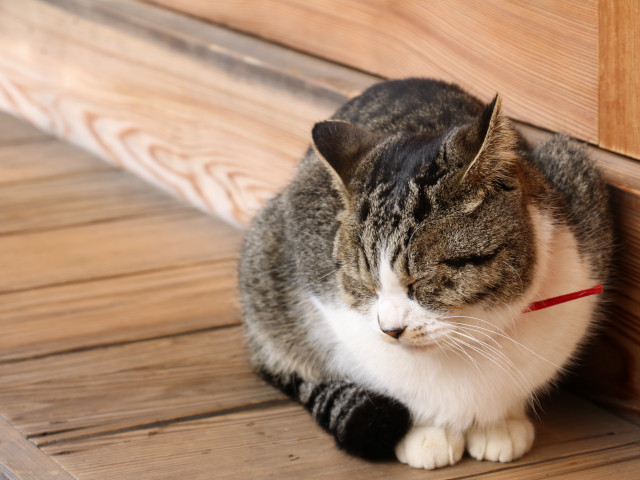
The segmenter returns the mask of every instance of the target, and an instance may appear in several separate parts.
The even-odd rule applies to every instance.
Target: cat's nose
[[[383,333],[384,333],[396,339],[400,337],[400,335],[404,332],[405,328],[406,327],[400,327],[402,328],[397,328],[388,330],[382,329]]]

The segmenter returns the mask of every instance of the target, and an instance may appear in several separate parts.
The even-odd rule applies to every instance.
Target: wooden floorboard
[[[36,180],[69,175],[86,172],[112,170],[111,166],[104,162],[98,162],[93,156],[66,143],[55,140],[51,137],[47,137],[41,142],[23,143],[7,146],[0,143],[0,186],[17,183],[26,183]],[[0,118],[7,119],[8,115],[2,114]],[[65,161],[60,161],[61,157]]]
[[[48,140],[51,138],[29,123],[17,121],[14,117],[3,113],[0,117],[0,146],[5,147],[12,144],[29,143],[37,142],[41,140]]]
[[[246,359],[241,328],[237,326],[189,335],[180,335],[154,340],[53,356],[16,363],[0,365],[0,403],[4,415],[37,444],[57,442],[67,439],[140,425],[199,415],[214,415],[221,411],[235,409],[284,398],[278,391],[269,387],[252,372]]]
[[[0,480],[75,480],[72,476],[55,462],[52,458],[48,456],[30,442],[6,420],[0,416]]]
[[[102,278],[128,275],[135,273],[229,258],[235,255],[239,246],[234,240],[240,237],[235,230],[196,212],[171,213],[128,218],[111,222],[82,225],[62,230],[55,230],[0,237],[0,250],[4,254],[0,259],[0,270],[6,274],[0,276],[0,294],[55,285],[78,282]]]
[[[82,173],[71,176],[57,177],[26,183],[4,185],[0,190],[0,234],[19,233],[65,227],[127,217],[141,216],[145,214],[176,211],[181,211],[184,207],[163,193],[154,189],[142,188],[142,180],[114,169],[110,171],[97,171]]]
[[[3,333],[0,363],[48,355],[60,352],[212,328],[240,323],[239,308],[235,293],[236,260],[225,260],[117,277],[0,295],[0,329]]]
[[[99,479],[110,473],[122,478],[151,479],[175,479],[179,471],[186,479],[210,479],[211,471],[215,470],[217,478],[262,478],[285,479],[318,478],[385,479],[389,478],[418,479],[463,478],[470,475],[477,476],[508,471],[511,478],[542,478],[556,469],[567,458],[578,459],[578,467],[590,454],[606,450],[614,460],[618,450],[638,441],[637,429],[574,398],[561,397],[553,399],[549,415],[558,422],[551,427],[540,427],[534,450],[520,461],[509,464],[498,464],[467,459],[452,467],[427,473],[407,467],[396,462],[373,464],[356,459],[336,450],[332,439],[321,430],[301,407],[294,405],[242,412],[170,425],[48,445],[42,449],[53,456],[61,465],[87,479]],[[541,476],[526,477],[526,472],[532,465],[540,465],[536,472]],[[593,424],[584,421],[585,416],[599,416]],[[135,453],[123,460],[132,445],[136,445]],[[607,435],[602,436],[602,421],[607,421]]]
[[[533,450],[519,462],[506,465],[464,460],[459,465],[427,474],[396,463],[371,464],[342,454],[303,409],[253,375],[246,359],[236,288],[236,259],[243,234],[227,225],[188,208],[123,173],[53,140],[36,137],[12,144],[9,121],[4,132],[8,142],[0,152],[0,194],[0,332],[0,480],[95,479],[327,478],[372,479],[393,478],[540,478],[557,473],[573,478],[633,477],[639,466],[640,428],[578,398],[562,395],[549,398],[537,424],[538,436]]]

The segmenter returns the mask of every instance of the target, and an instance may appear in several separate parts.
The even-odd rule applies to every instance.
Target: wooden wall
[[[508,100],[508,113],[519,120],[555,131],[561,131],[620,153],[640,157],[640,3],[635,0],[539,0],[535,1],[475,0],[312,0],[262,0],[258,2],[232,2],[200,0],[150,0],[156,3],[271,40],[384,77],[429,76],[455,81],[487,101],[498,91]]]
[[[312,124],[327,117],[338,105],[380,78],[183,16],[154,6],[131,0],[92,1],[88,0],[0,0],[0,108],[39,126],[141,176],[197,206],[237,224],[245,225],[264,200],[284,185],[307,146]],[[640,415],[640,191],[640,164],[630,159],[592,147],[593,154],[611,186],[620,234],[619,282],[612,315],[596,347],[589,352],[589,375],[582,375],[592,396],[607,404]],[[591,103],[571,124],[599,136],[597,86],[592,99],[563,105],[569,115]],[[520,124],[523,131],[535,144],[549,133]],[[515,94],[505,96],[505,106],[515,113],[534,97],[521,104]],[[547,92],[540,92],[539,104],[557,108],[551,84]],[[412,48],[398,44],[400,58]],[[582,11],[589,19],[593,13],[586,2]],[[494,92],[488,83],[483,95]],[[205,2],[222,6],[227,2]]]

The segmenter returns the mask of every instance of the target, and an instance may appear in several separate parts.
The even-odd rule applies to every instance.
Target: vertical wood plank
[[[599,145],[606,148],[640,159],[640,3],[636,0],[599,0],[599,66],[600,70],[599,91]]]

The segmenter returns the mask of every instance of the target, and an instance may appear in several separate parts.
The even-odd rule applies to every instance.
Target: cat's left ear
[[[335,180],[344,188],[345,192],[349,190],[349,186],[361,161],[366,157],[367,153],[373,149],[379,140],[379,137],[359,127],[346,122],[333,120],[320,122],[314,125],[312,132],[313,147],[319,155],[326,163],[333,175]]]
[[[507,117],[503,114],[501,97],[497,94],[492,102],[487,105],[475,122],[456,133],[454,138],[455,146],[466,158],[465,165],[462,170],[460,181],[474,186],[487,188],[509,178],[512,165],[518,160],[518,135]]]

